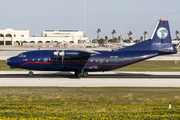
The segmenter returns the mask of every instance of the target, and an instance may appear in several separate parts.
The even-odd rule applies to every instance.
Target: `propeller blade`
[[[62,40],[62,55],[61,53],[62,57],[62,63],[63,65],[64,53],[64,44]]]
[[[58,61],[58,57],[57,57],[59,52],[58,49],[58,43],[57,41],[56,48],[56,52],[53,53],[53,55],[56,55],[56,61]]]
[[[62,41],[62,52],[59,52],[58,49],[58,42],[57,45],[57,51],[52,53],[52,54],[56,56],[56,60],[58,60],[59,56],[62,56],[62,65],[63,63],[63,62],[65,54],[64,49],[64,45]]]

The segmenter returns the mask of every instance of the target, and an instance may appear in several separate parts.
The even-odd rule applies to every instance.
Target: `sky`
[[[122,31],[122,35],[123,39],[127,39],[128,37],[127,33],[131,30],[133,34],[130,36],[134,39],[138,39],[143,35],[144,31],[148,31],[147,38],[150,38],[159,19],[169,20],[169,22],[171,33],[171,37],[175,39],[175,32],[176,30],[180,31],[180,0],[85,0],[86,6],[86,36],[91,39],[97,39],[97,29],[100,28],[101,30],[100,34],[100,38],[104,38],[106,35],[110,39],[112,38],[112,34],[113,29],[116,30],[115,38],[116,37],[120,36],[120,31]],[[2,0],[1,2],[0,13],[1,17],[0,22],[0,29],[4,30],[8,28],[17,29],[23,29],[30,30],[30,36],[41,36],[43,30],[75,30],[84,31],[84,0]]]

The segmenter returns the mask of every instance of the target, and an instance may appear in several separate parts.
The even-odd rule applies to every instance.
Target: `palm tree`
[[[132,37],[129,37],[133,34],[130,30],[128,34],[129,38],[129,42],[130,44],[130,40],[132,39]],[[131,39],[130,39],[130,38],[131,38]]]
[[[113,35],[113,43],[114,41],[114,34],[117,32],[113,29],[112,33]]]
[[[108,40],[108,38],[109,37],[105,36],[105,40]]]
[[[98,28],[97,33],[97,40],[99,40],[99,32],[101,32],[101,30],[102,29]]]
[[[178,36],[179,32],[177,29],[175,32],[176,36],[176,40],[180,39],[179,38]]]
[[[141,35],[140,40],[141,43],[143,39],[143,38]]]
[[[144,34],[144,40],[146,40],[146,34],[148,34],[146,30],[143,34]]]
[[[118,40],[120,43],[121,37],[121,36],[118,36]]]

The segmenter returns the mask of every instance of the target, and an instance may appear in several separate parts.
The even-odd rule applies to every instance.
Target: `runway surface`
[[[46,71],[48,72],[40,71],[34,71],[34,76],[30,77],[29,75],[28,77],[28,71],[0,71],[0,86],[48,86],[69,87],[180,87],[180,73],[178,72],[103,72],[95,72],[89,73],[89,77],[83,77],[79,78],[75,77],[74,73],[72,72],[58,72]]]

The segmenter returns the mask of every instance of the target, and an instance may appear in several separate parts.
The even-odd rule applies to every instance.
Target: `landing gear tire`
[[[88,76],[88,72],[75,71],[75,75],[78,77],[82,77],[80,76],[87,77]]]
[[[78,77],[79,77],[83,76],[81,75],[81,71],[75,71],[75,75]]]
[[[29,76],[33,76],[33,72],[31,70],[29,73]]]
[[[83,72],[83,76],[86,77],[88,77],[88,72]]]

